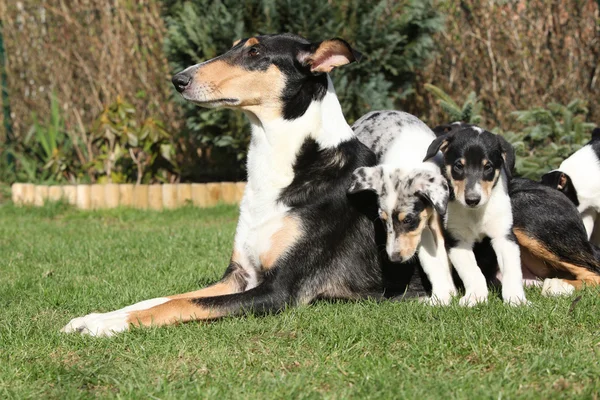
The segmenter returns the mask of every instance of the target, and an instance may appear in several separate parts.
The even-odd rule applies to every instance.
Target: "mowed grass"
[[[133,330],[112,338],[95,338],[58,332],[71,318],[95,311],[109,311],[144,299],[193,290],[220,278],[228,262],[237,215],[235,208],[225,206],[206,210],[188,208],[160,213],[128,210],[81,212],[57,204],[37,209],[0,206],[0,398],[215,398],[219,399],[318,398],[344,399],[353,398],[594,398],[600,391],[600,292],[591,289],[560,299],[541,298],[537,289],[528,290],[531,307],[508,308],[495,296],[486,304],[468,310],[454,305],[446,308],[430,307],[414,302],[321,302],[266,317],[234,317],[211,323],[190,323],[179,326]]]

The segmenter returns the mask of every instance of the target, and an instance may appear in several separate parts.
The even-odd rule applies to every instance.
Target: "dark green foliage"
[[[165,5],[165,14],[168,30],[165,47],[173,72],[216,56],[230,48],[234,40],[263,33],[293,32],[314,41],[338,37],[343,37],[366,56],[360,63],[341,68],[333,73],[334,82],[346,117],[351,122],[372,109],[394,108],[394,101],[410,93],[416,71],[423,67],[433,48],[432,34],[443,28],[443,18],[433,9],[431,1],[411,0],[368,2],[356,0],[346,0],[337,2],[276,0],[224,0],[170,1]],[[225,163],[243,159],[249,136],[249,130],[245,118],[239,113],[200,109],[181,100],[185,113],[187,135],[199,146],[205,148],[224,147],[230,156],[223,159]]]
[[[550,103],[544,108],[536,108],[514,112],[517,120],[527,126],[519,133],[508,132],[504,134],[517,150],[517,168],[520,174],[530,178],[536,179],[544,173],[557,168],[562,161],[580,148],[590,140],[590,132],[596,125],[585,121],[588,111],[585,102],[577,99],[566,105]]]
[[[584,121],[589,112],[584,101],[576,99],[565,106],[557,103],[549,103],[545,108],[541,107],[518,111],[513,113],[517,120],[525,126],[521,132],[503,131],[497,127],[492,130],[496,133],[501,134],[514,146],[517,155],[516,168],[518,174],[531,179],[538,179],[542,174],[558,167],[562,161],[579,149],[590,140],[590,131],[594,128],[595,124]],[[447,122],[461,121],[479,125],[482,119],[481,114],[482,104],[474,92],[470,93],[464,104],[460,106],[446,93],[442,89],[426,83],[425,88],[437,98],[447,118]],[[485,129],[493,128],[484,124]]]

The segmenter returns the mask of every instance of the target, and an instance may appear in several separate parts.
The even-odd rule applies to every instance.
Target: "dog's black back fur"
[[[544,244],[546,248],[556,255],[563,261],[585,267],[596,274],[600,274],[600,264],[597,255],[597,250],[588,240],[585,228],[575,205],[558,191],[534,181],[522,178],[515,178],[511,183],[509,189],[513,211],[514,221],[514,229],[518,229],[526,233],[530,237]]]

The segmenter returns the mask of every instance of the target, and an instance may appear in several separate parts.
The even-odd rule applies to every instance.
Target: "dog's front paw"
[[[94,313],[81,317],[72,319],[66,326],[61,329],[61,332],[69,333],[76,332],[93,336],[112,336],[116,333],[125,331],[129,329],[129,324],[127,321],[127,312],[113,312],[111,313],[103,313],[105,314]]]
[[[439,296],[433,295],[430,297],[425,297],[420,299],[421,302],[428,305],[433,306],[446,306],[450,304],[451,302],[452,297],[450,296]]]
[[[547,296],[555,296],[568,295],[574,293],[575,287],[561,279],[553,278],[548,278],[550,279],[545,279],[542,288],[542,295]]]
[[[459,305],[462,306],[472,307],[480,303],[483,303],[487,301],[487,292],[485,293],[471,293],[467,292],[459,301]]]
[[[502,296],[505,304],[513,306],[527,305],[531,304],[527,300],[524,291],[522,287],[519,287],[514,290],[503,291]]]

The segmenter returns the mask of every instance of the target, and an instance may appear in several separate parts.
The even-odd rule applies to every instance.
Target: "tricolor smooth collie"
[[[375,166],[376,156],[355,138],[345,119],[328,74],[332,69],[359,60],[360,54],[341,38],[312,43],[298,36],[284,34],[253,37],[239,41],[224,55],[186,69],[173,77],[173,84],[185,99],[204,107],[219,107],[243,110],[252,124],[252,137],[248,155],[248,182],[242,201],[231,259],[222,280],[206,288],[188,293],[147,300],[116,311],[77,318],[67,324],[62,331],[98,335],[111,335],[134,326],[162,325],[195,320],[204,320],[252,312],[258,314],[277,312],[288,306],[306,304],[318,298],[341,298],[388,297],[405,294],[419,295],[425,292],[418,279],[412,279],[417,267],[414,263],[401,268],[389,263],[385,254],[385,229],[377,217],[376,197],[368,194],[346,195],[356,168]]]

